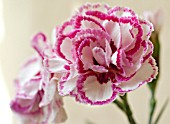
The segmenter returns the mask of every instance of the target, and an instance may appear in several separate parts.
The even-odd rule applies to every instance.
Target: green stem
[[[120,97],[122,100],[122,102],[118,100],[115,100],[114,103],[115,104],[125,113],[127,117],[130,124],[136,124],[136,123],[133,116],[132,112],[127,99],[127,95],[125,94],[124,96],[120,96]]]
[[[124,112],[126,113],[126,111],[124,105],[121,101],[117,100],[114,101],[114,102],[117,106],[119,108]]]
[[[128,118],[130,124],[136,124],[135,120],[134,119],[133,114],[131,110],[130,106],[127,99],[127,94],[123,95],[125,96],[121,96],[121,98],[124,103],[126,111],[126,114]]]

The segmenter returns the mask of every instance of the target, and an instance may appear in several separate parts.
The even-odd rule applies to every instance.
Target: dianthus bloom
[[[43,61],[45,61],[47,57],[48,56],[48,60],[53,54],[48,55],[47,52],[45,55],[45,51],[52,51],[52,49],[50,45],[48,45],[45,35],[41,33],[40,33],[35,36],[33,40],[32,45],[39,54],[39,56],[34,56],[28,59],[24,65],[23,65],[19,74],[15,81],[17,93],[15,98],[11,103],[11,108],[21,119],[23,123],[24,124],[37,124],[60,123],[66,120],[67,117],[65,111],[63,107],[63,103],[62,98],[58,93],[57,88],[59,78],[60,80],[62,70],[59,71],[55,73],[49,73],[46,69],[43,63]],[[39,45],[41,44],[42,46]]]
[[[138,17],[133,10],[125,7],[117,7],[111,8],[107,5],[93,4],[87,4],[82,6],[70,20],[66,22],[61,26],[56,29],[56,41],[54,50],[62,59],[66,60],[68,64],[64,67],[68,70],[59,82],[58,89],[60,95],[70,95],[76,98],[77,101],[88,104],[95,105],[100,105],[112,102],[116,99],[117,95],[125,93],[134,90],[140,86],[146,83],[151,81],[156,77],[158,69],[157,69],[155,61],[152,56],[153,50],[153,46],[149,39],[151,34],[153,30],[153,27],[151,23]]]

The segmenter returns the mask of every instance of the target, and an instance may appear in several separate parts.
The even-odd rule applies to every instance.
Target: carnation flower
[[[15,112],[21,117],[23,124],[39,124],[56,123],[60,123],[66,120],[66,115],[65,111],[63,107],[63,102],[62,98],[58,93],[57,89],[58,81],[59,80],[61,76],[60,72],[61,70],[56,73],[50,73],[44,68],[43,64],[43,60],[45,60],[48,54],[44,54],[48,51],[52,50],[51,46],[48,44],[45,35],[41,33],[40,33],[35,36],[33,40],[32,45],[36,50],[39,54],[39,56],[34,56],[28,59],[26,62],[22,67],[18,76],[15,81],[17,93],[15,98],[11,103],[11,109]],[[50,56],[47,57],[50,58]],[[42,46],[39,45],[41,44]]]
[[[70,95],[75,97],[77,101],[88,104],[95,105],[100,105],[104,104],[109,103],[115,100],[118,94],[128,92],[136,89],[140,86],[151,81],[156,77],[157,73],[157,69],[155,61],[152,56],[153,50],[153,45],[149,39],[151,34],[153,30],[153,27],[151,23],[138,17],[133,10],[125,7],[114,7],[112,8],[107,5],[93,4],[85,4],[80,8],[72,18],[61,26],[56,29],[56,41],[54,49],[57,55],[69,63],[64,67],[67,71],[60,81],[58,86],[60,95]]]

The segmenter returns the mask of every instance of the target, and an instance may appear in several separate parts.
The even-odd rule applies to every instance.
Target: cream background
[[[11,98],[14,96],[14,88],[12,82],[18,71],[19,67],[27,56],[29,56],[33,53],[33,49],[30,46],[30,40],[31,36],[37,32],[42,31],[47,34],[50,39],[51,37],[51,32],[53,28],[69,18],[75,7],[77,7],[83,3],[87,2],[84,0],[0,0],[0,27],[0,41],[0,68],[2,72],[1,79],[0,81],[5,84],[4,88],[6,86]],[[107,3],[111,6],[119,5],[122,6],[127,6],[133,9],[136,13],[141,14],[145,10],[153,10],[161,8],[164,13],[164,19],[163,28],[161,34],[161,73],[160,81],[157,90],[158,107],[156,113],[158,111],[166,99],[170,94],[169,90],[170,88],[170,71],[170,54],[169,56],[170,44],[169,38],[170,30],[170,13],[169,15],[170,7],[170,0],[105,0],[105,3]],[[126,117],[116,106],[111,104],[103,106],[97,106],[93,107],[77,103],[71,98],[65,98],[65,107],[68,114],[68,119],[65,124],[84,124],[89,120],[97,124],[128,124]],[[139,124],[146,124],[148,117],[148,106],[149,92],[146,86],[143,86],[137,90],[133,92],[129,93],[129,99],[136,118]],[[170,103],[160,121],[160,124],[169,124],[170,122],[169,114],[170,112]],[[0,105],[0,108],[1,114],[8,116],[10,119],[9,109],[2,109]],[[88,0],[88,2],[102,2],[102,0]],[[0,95],[0,104],[4,101],[3,95]],[[12,124],[18,124],[17,119],[14,119]],[[10,121],[5,121],[4,124],[11,124]],[[0,114],[0,120],[4,119]],[[1,81],[3,77],[4,81]]]

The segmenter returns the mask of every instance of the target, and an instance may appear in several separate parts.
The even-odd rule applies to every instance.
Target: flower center
[[[101,73],[98,75],[98,79],[100,84],[107,83],[110,79],[109,74],[107,73]]]

